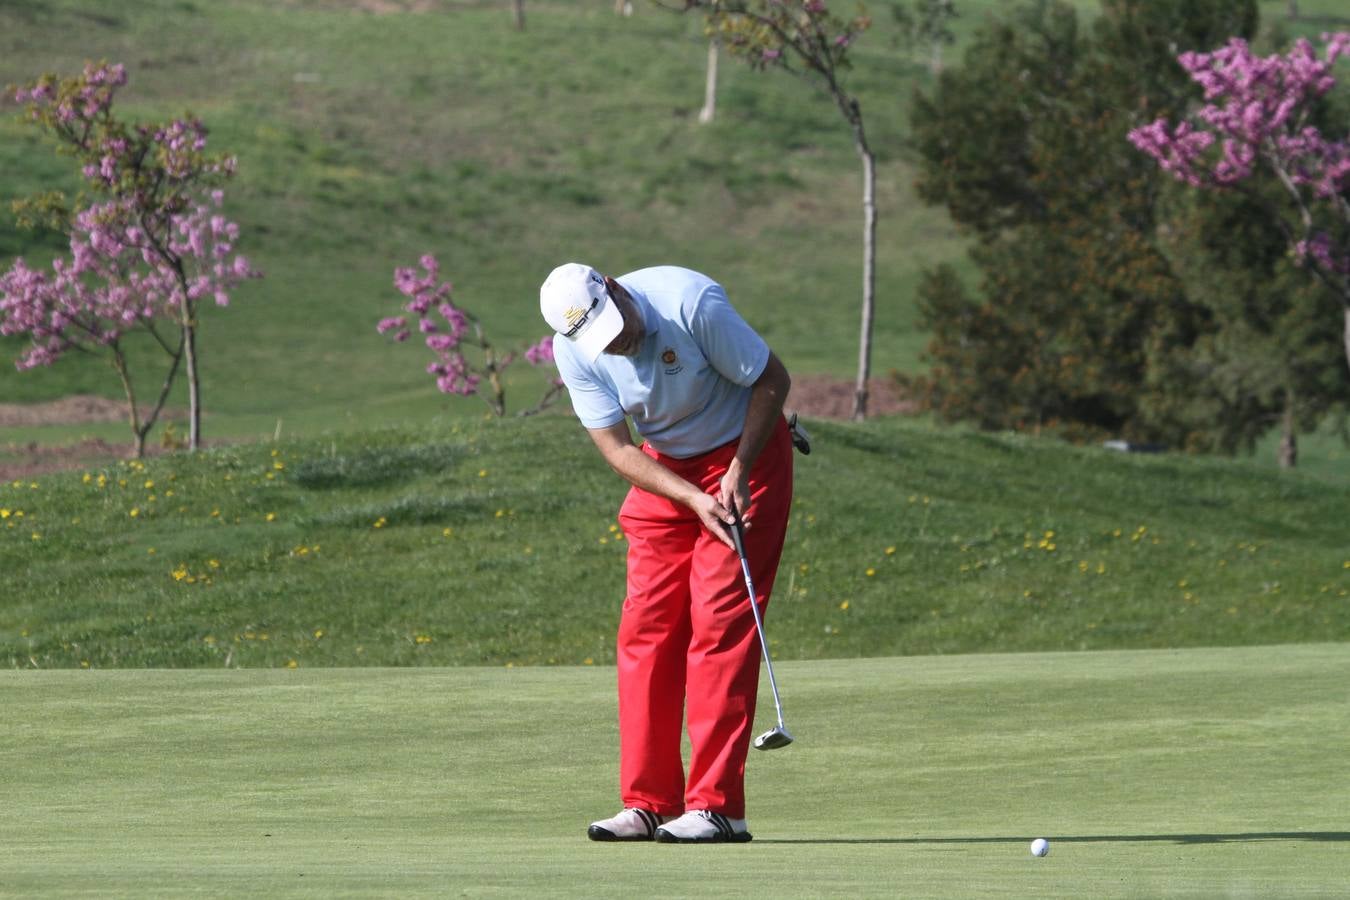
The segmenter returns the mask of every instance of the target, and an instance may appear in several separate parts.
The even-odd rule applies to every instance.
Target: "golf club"
[[[748,562],[744,550],[742,522],[739,511],[733,501],[730,508],[735,518],[731,532],[742,570],[763,656],[767,669],[777,715],[777,726],[754,739],[754,748],[761,750],[769,750],[784,747],[792,743],[794,739],[785,726],[781,702],[774,673],[768,644]]]

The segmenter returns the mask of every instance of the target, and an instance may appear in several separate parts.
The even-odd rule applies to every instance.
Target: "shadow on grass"
[[[1332,842],[1350,842],[1350,832],[1247,832],[1227,834],[1174,834],[1050,836],[1051,843],[1108,843],[1157,842],[1187,845],[1277,841]],[[755,844],[881,844],[902,845],[1017,844],[1029,842],[1033,836],[1019,837],[972,837],[856,838],[755,839]]]

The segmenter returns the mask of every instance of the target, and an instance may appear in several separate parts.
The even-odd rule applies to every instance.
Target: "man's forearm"
[[[752,388],[744,426],[735,458],[736,462],[745,473],[749,472],[773,431],[781,414],[790,385],[790,378],[786,370],[774,354],[770,353],[769,360],[763,372]]]
[[[697,487],[654,460],[632,443],[602,449],[602,455],[613,470],[631,484],[641,489],[687,506],[691,505],[694,497],[701,493]]]

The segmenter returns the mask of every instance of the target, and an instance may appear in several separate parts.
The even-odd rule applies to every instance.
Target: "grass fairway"
[[[1005,655],[786,662],[779,672],[796,745],[749,760],[752,844],[742,847],[610,846],[586,842],[583,825],[615,807],[616,735],[611,668],[331,670],[200,672],[11,672],[0,676],[7,727],[0,732],[7,810],[0,826],[0,894],[138,896],[237,895],[686,896],[1334,896],[1350,882],[1350,792],[1345,759],[1350,652],[1343,644],[1296,647]],[[1052,840],[1048,858],[1032,859],[1026,845],[1036,835]],[[760,727],[773,707],[761,697]]]

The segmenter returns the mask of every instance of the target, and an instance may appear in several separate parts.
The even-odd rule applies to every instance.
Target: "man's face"
[[[633,356],[640,350],[645,334],[640,311],[631,296],[618,282],[611,278],[605,278],[609,293],[623,317],[625,326],[603,352],[610,355]]]

